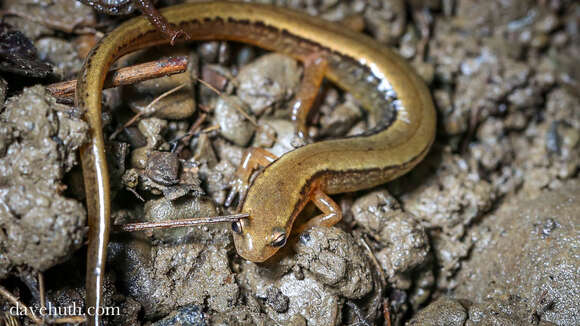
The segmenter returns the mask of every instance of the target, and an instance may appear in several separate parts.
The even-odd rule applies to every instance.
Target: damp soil
[[[262,264],[249,263],[236,254],[229,225],[221,224],[129,234],[117,232],[112,235],[105,278],[105,306],[120,309],[104,321],[111,325],[579,325],[580,213],[580,64],[580,4],[573,1],[485,1],[465,0],[401,1],[326,0],[274,2],[360,30],[397,51],[410,62],[429,86],[438,112],[437,139],[428,157],[408,175],[388,184],[360,192],[333,196],[343,209],[344,219],[334,227],[310,229],[292,238],[277,258]],[[302,144],[290,119],[290,107],[303,75],[303,66],[290,58],[233,42],[205,42],[140,51],[120,59],[119,66],[154,60],[162,56],[189,55],[190,67],[183,73],[105,91],[103,119],[108,142],[114,224],[212,216],[236,212],[224,205],[245,149],[260,146],[279,156]],[[0,59],[27,63],[0,71],[0,285],[30,307],[40,308],[39,274],[43,275],[47,305],[83,307],[87,231],[81,170],[77,152],[89,135],[80,111],[72,105],[59,104],[43,87],[50,83],[75,78],[87,53],[99,38],[128,17],[107,16],[72,0],[6,0],[1,4],[6,16],[0,40],[2,52],[16,39],[25,51],[0,53]],[[359,134],[367,128],[366,113],[354,97],[328,82],[323,83],[308,132],[314,141]],[[11,303],[2,295],[0,321],[10,314]],[[183,88],[149,106],[155,98],[181,84]],[[49,76],[28,70],[53,67]],[[121,127],[137,113],[142,117],[126,128]],[[22,315],[17,321],[25,326],[34,322]],[[160,7],[179,1],[158,1]]]

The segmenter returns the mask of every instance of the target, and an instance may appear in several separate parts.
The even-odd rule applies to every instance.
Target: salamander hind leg
[[[296,122],[297,133],[299,137],[304,138],[308,136],[307,124],[309,115],[318,93],[324,77],[326,73],[328,64],[325,58],[318,54],[315,53],[308,56],[304,61],[304,71],[301,84],[293,102],[291,105],[292,111],[292,120]]]
[[[244,154],[241,162],[236,172],[236,176],[230,183],[231,188],[225,202],[225,207],[230,207],[237,196],[239,198],[238,203],[241,203],[250,185],[250,179],[254,171],[259,168],[264,167],[275,161],[277,156],[262,148],[254,147],[247,150]]]
[[[300,233],[306,230],[315,226],[320,226],[329,227],[334,225],[339,222],[342,218],[342,212],[338,204],[320,189],[316,189],[312,195],[311,200],[315,205],[315,206],[323,213],[312,218],[303,224],[296,227],[296,232]]]

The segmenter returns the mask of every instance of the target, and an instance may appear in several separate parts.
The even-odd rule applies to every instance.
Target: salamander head
[[[237,253],[245,259],[254,262],[263,262],[271,257],[281,248],[285,245],[290,233],[290,228],[286,226],[278,224],[279,219],[270,217],[270,214],[276,214],[276,212],[265,212],[260,209],[258,211],[254,210],[248,211],[249,217],[232,223],[232,232]]]

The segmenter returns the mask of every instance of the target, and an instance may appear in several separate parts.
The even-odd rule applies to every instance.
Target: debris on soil
[[[2,78],[0,76],[0,103],[3,105],[5,101],[8,91],[8,85],[6,81]]]
[[[514,306],[513,311],[522,310],[523,320],[539,320],[551,322],[558,325],[574,325],[580,322],[577,308],[580,301],[580,284],[577,279],[578,264],[580,260],[578,252],[578,212],[580,212],[580,184],[577,180],[567,183],[556,191],[544,190],[536,199],[530,199],[524,194],[505,202],[503,206],[484,220],[470,231],[468,236],[476,240],[470,256],[463,264],[456,278],[457,285],[454,290],[454,296],[458,298],[466,298],[475,302],[490,302],[507,307]],[[518,305],[509,301],[517,301]]]
[[[198,242],[171,244],[152,246],[141,240],[134,240],[124,243],[117,243],[113,245],[114,251],[110,258],[111,265],[120,276],[123,288],[143,306],[143,311],[147,319],[164,316],[184,305],[195,304],[199,305],[203,304],[213,311],[220,312],[228,311],[238,302],[239,290],[235,275],[228,269],[228,250],[223,248],[223,243],[211,244],[206,244]]]
[[[441,297],[424,309],[419,312],[407,325],[411,326],[428,325],[447,325],[451,326],[474,325],[531,325],[549,326],[555,324],[548,322],[535,320],[534,318],[528,319],[520,319],[512,309],[501,304],[486,303],[484,304],[475,304],[465,300],[456,300],[445,297]]]
[[[197,107],[194,89],[196,82],[195,76],[197,75],[196,58],[190,55],[188,69],[186,72],[160,78],[144,81],[138,83],[124,88],[126,91],[125,95],[129,98],[128,105],[133,111],[148,117],[154,117],[167,120],[180,120],[190,118],[196,111]],[[127,62],[135,62],[137,57],[141,62],[145,58],[158,59],[159,55],[158,51],[148,51],[139,55]],[[169,95],[156,99],[166,92],[171,92]],[[175,91],[175,87],[182,87]]]
[[[166,317],[161,320],[151,324],[151,326],[204,326],[208,325],[206,320],[207,318],[203,313],[200,307],[195,305],[188,305],[190,306],[185,306],[173,312]]]
[[[351,210],[355,221],[369,234],[374,236],[381,250],[375,254],[391,284],[396,284],[395,275],[409,271],[423,264],[428,257],[430,250],[429,240],[423,227],[419,225],[416,217],[403,211],[396,199],[385,190],[377,190],[358,198],[353,204]],[[393,286],[400,288],[402,284]]]
[[[3,22],[0,25],[0,71],[13,73],[23,75],[29,77],[45,77],[52,73],[53,67],[47,63],[39,59],[36,49],[30,40],[21,32],[12,29],[10,25]]]
[[[260,304],[261,309],[277,324],[287,324],[301,318],[307,325],[339,325],[341,321],[340,309],[341,303],[338,296],[332,288],[327,287],[310,272],[303,272],[299,269],[295,272],[276,273],[276,269],[271,266],[262,267],[252,263],[243,262],[240,277],[241,286],[249,293],[245,294],[256,298]],[[278,299],[272,298],[273,293]],[[333,273],[332,269],[327,271]],[[281,300],[285,302],[275,302]]]
[[[77,162],[77,150],[85,140],[88,129],[86,123],[80,119],[80,113],[73,108],[58,104],[54,98],[48,94],[41,85],[24,89],[21,95],[8,99],[0,116],[1,123],[0,138],[0,218],[0,244],[6,263],[1,265],[0,278],[4,278],[13,267],[26,267],[36,271],[43,271],[63,261],[84,243],[86,215],[83,205],[78,201],[62,196],[67,186],[61,183],[63,177]]]
[[[241,68],[237,77],[238,89],[238,94],[241,100],[249,105],[253,114],[260,115],[268,108],[275,107],[291,99],[300,81],[301,70],[296,61],[283,55],[273,53],[262,56],[253,62]]]
[[[337,291],[343,297],[351,299],[359,299],[370,293],[373,288],[370,263],[366,255],[352,236],[337,228],[313,228],[302,233],[296,246],[296,262],[303,270],[311,273],[320,282],[326,286]]]
[[[223,96],[217,102],[215,108],[215,118],[220,128],[220,134],[226,139],[239,146],[246,146],[254,134],[256,127],[245,117],[248,115],[247,106],[240,98],[231,96]]]
[[[54,74],[63,78],[74,78],[76,73],[81,69],[83,55],[78,55],[75,41],[82,39],[82,35],[73,41],[58,37],[54,37],[57,31],[72,33],[76,30],[94,26],[96,22],[96,18],[91,9],[75,1],[61,0],[47,1],[25,0],[6,0],[3,6],[7,13],[5,20],[18,31],[23,33],[34,45],[38,50],[38,55],[41,60],[51,62],[54,66]],[[49,65],[50,70],[46,75],[53,72]],[[42,62],[45,66],[47,63]]]

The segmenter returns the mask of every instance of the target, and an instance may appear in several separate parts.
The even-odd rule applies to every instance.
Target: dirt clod
[[[31,268],[37,271],[43,271],[64,260],[83,244],[85,233],[86,214],[83,205],[79,202],[61,195],[66,187],[61,183],[61,179],[77,162],[76,151],[86,138],[87,126],[73,109],[60,105],[40,86],[25,89],[20,96],[9,98],[0,117],[1,122],[0,135],[0,219],[0,244],[6,264],[2,264],[0,276],[4,277],[11,268],[18,266]]]

